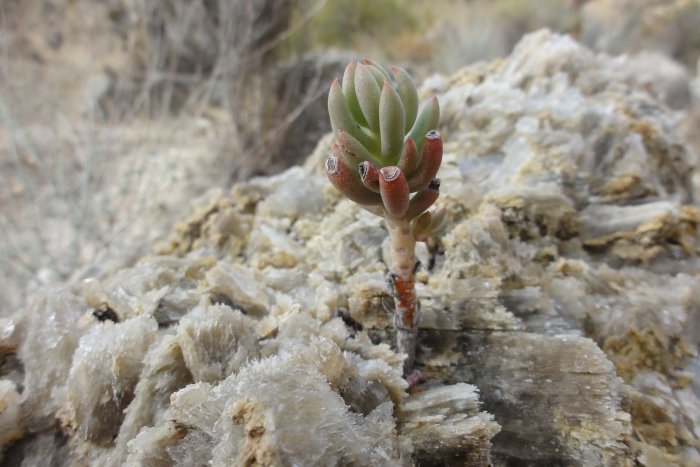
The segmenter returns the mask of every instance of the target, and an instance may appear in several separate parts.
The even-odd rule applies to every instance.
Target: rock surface
[[[326,181],[321,168],[331,140],[325,137],[303,167],[236,185],[230,193],[214,195],[157,248],[157,254],[78,289],[65,287],[41,291],[28,309],[1,323],[0,437],[9,465],[87,464],[92,465],[418,465],[699,465],[700,417],[697,347],[700,324],[700,275],[697,192],[697,157],[676,133],[677,116],[662,103],[664,86],[642,87],[623,59],[595,55],[569,38],[542,31],[525,37],[506,60],[470,66],[451,78],[434,77],[422,91],[437,94],[444,112],[440,129],[446,141],[440,205],[448,208],[450,220],[445,233],[418,251],[425,268],[417,274],[424,313],[417,359],[424,380],[417,393],[408,395],[400,373],[401,357],[391,350],[390,316],[385,310],[384,228],[380,220],[340,197]]]

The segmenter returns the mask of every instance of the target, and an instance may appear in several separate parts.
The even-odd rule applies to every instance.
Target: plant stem
[[[390,235],[391,245],[391,262],[388,280],[389,289],[394,298],[395,306],[394,324],[396,332],[396,352],[405,353],[407,357],[404,362],[404,376],[408,377],[412,373],[416,350],[418,325],[420,312],[420,307],[416,296],[414,270],[416,265],[415,250],[416,240],[409,222],[386,218],[386,224]]]

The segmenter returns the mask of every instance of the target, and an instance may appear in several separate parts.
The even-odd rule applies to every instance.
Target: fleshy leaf
[[[429,229],[430,233],[434,233],[440,231],[445,225],[447,221],[446,214],[447,212],[445,208],[441,208],[433,214],[431,223]]]
[[[435,177],[441,165],[443,152],[442,139],[439,133],[435,130],[431,130],[425,134],[423,141],[423,148],[419,164],[416,170],[409,179],[409,188],[411,192],[420,190],[427,186]]]
[[[337,189],[347,198],[359,204],[368,206],[377,205],[382,203],[382,199],[380,195],[369,190],[363,185],[356,170],[350,170],[346,164],[333,155],[328,158],[326,162],[326,172],[329,179],[336,189]]]
[[[355,84],[355,89],[358,101],[363,114],[369,125],[369,128],[376,133],[379,133],[379,105],[381,90],[370,70],[370,66],[366,65],[358,64],[355,70],[355,74],[354,78]]]
[[[332,84],[329,92],[328,103],[328,107],[332,128],[334,132],[342,129],[352,136],[370,150],[378,146],[369,135],[364,132],[354,119],[351,112],[338,80],[336,79]]]
[[[422,150],[423,139],[427,131],[433,129],[437,128],[440,115],[439,103],[434,95],[421,109],[411,130],[408,135],[408,137],[412,138],[416,143],[419,155]]]
[[[431,207],[439,197],[439,191],[440,183],[439,179],[435,179],[429,183],[427,187],[417,192],[409,202],[409,207],[404,217],[407,220],[411,220]]]
[[[408,133],[415,123],[418,109],[418,94],[415,84],[409,74],[402,68],[395,66],[391,68],[398,85],[398,93],[404,106],[405,116],[405,133]]]
[[[348,152],[356,158],[358,163],[362,161],[367,160],[380,164],[379,160],[368,151],[365,146],[347,132],[343,130],[338,130],[337,135],[337,143],[343,151]]]
[[[362,62],[363,64],[371,66],[371,70],[375,76],[380,87],[385,80],[391,82],[391,75],[387,69],[377,62],[369,58],[365,58]]]
[[[428,232],[432,222],[432,215],[429,211],[424,212],[412,221],[412,229],[415,236],[418,237]]]
[[[346,98],[350,110],[357,123],[368,128],[368,124],[361,110],[355,90],[354,77],[356,66],[356,62],[352,60],[347,66],[344,73],[342,81],[342,90]]]
[[[381,168],[379,182],[381,199],[386,210],[390,215],[399,218],[403,217],[407,210],[409,205],[409,195],[408,184],[404,174],[398,167],[393,166]]]
[[[379,109],[381,144],[381,151],[382,159],[391,163],[397,163],[403,146],[404,137],[405,119],[403,106],[400,98],[397,92],[386,80],[381,93]]]
[[[359,170],[360,178],[365,187],[373,191],[378,193],[380,192],[379,183],[380,173],[378,167],[370,161],[363,161],[359,166]]]
[[[403,171],[406,176],[410,178],[417,166],[420,160],[418,154],[416,146],[413,140],[410,138],[405,141],[397,166]]]

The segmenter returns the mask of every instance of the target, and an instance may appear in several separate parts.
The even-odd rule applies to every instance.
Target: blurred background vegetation
[[[125,265],[150,251],[200,195],[252,176],[274,173],[303,160],[329,128],[325,107],[325,93],[332,78],[340,76],[348,60],[368,56],[407,67],[420,81],[434,73],[449,74],[470,63],[505,57],[525,33],[544,27],[573,36],[594,50],[613,54],[652,51],[695,85],[700,47],[700,0],[150,0],[0,0],[0,279],[5,285],[0,293],[0,316],[11,313],[23,302],[28,292],[40,285],[65,280],[79,281]],[[690,93],[679,102],[679,110],[695,113]]]

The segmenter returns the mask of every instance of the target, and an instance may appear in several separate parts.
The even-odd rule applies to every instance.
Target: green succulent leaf
[[[434,95],[421,109],[412,128],[407,136],[412,138],[416,144],[418,152],[420,155],[422,151],[424,137],[428,130],[435,129],[439,121],[440,113],[439,105],[436,97]]]
[[[333,83],[329,92],[328,107],[331,123],[333,131],[337,133],[338,130],[343,130],[352,136],[370,150],[377,147],[377,143],[366,133],[362,129],[358,124],[353,117],[344,94],[337,79]]]
[[[328,107],[332,126],[337,138],[326,164],[326,173],[331,183],[348,198],[375,214],[396,221],[409,222],[418,240],[425,241],[428,235],[444,223],[444,212],[426,212],[439,196],[439,183],[435,177],[442,159],[442,139],[437,131],[428,131],[437,128],[440,112],[435,96],[419,109],[418,93],[414,82],[406,71],[395,66],[389,71],[376,62],[367,59],[361,62],[351,62],[346,67],[341,81],[336,80],[332,83],[328,98]]]
[[[379,105],[381,89],[370,69],[372,66],[359,64],[356,66],[354,79],[355,83],[355,90],[362,113],[367,121],[371,130],[377,133],[380,131],[379,122]]]
[[[361,125],[367,127],[369,126],[363,114],[362,113],[356,93],[355,88],[354,78],[356,66],[356,62],[352,60],[347,66],[344,73],[342,81],[342,90],[347,100],[348,105],[354,119]]]
[[[438,232],[444,228],[447,222],[446,213],[447,215],[447,210],[444,208],[438,210],[433,214],[431,224],[429,229],[430,233],[434,233]]]
[[[377,62],[370,59],[366,58],[363,60],[363,64],[371,66],[371,70],[377,80],[378,84],[381,86],[384,81],[392,82],[391,75],[387,69]]]
[[[405,132],[408,133],[415,123],[418,109],[418,93],[415,84],[410,76],[403,68],[397,67],[392,67],[392,70],[398,84],[398,93],[401,98],[404,107],[405,115]]]
[[[385,80],[381,94],[379,108],[380,131],[381,137],[381,151],[382,159],[393,164],[398,161],[404,143],[405,121],[404,108],[399,93]]]
[[[380,160],[370,153],[362,143],[348,133],[342,130],[338,130],[337,135],[338,144],[341,149],[354,157],[357,164],[363,161],[371,161],[377,164],[381,165]]]
[[[432,214],[427,211],[416,217],[412,222],[412,229],[415,236],[418,236],[424,234],[429,231],[432,221]]]

